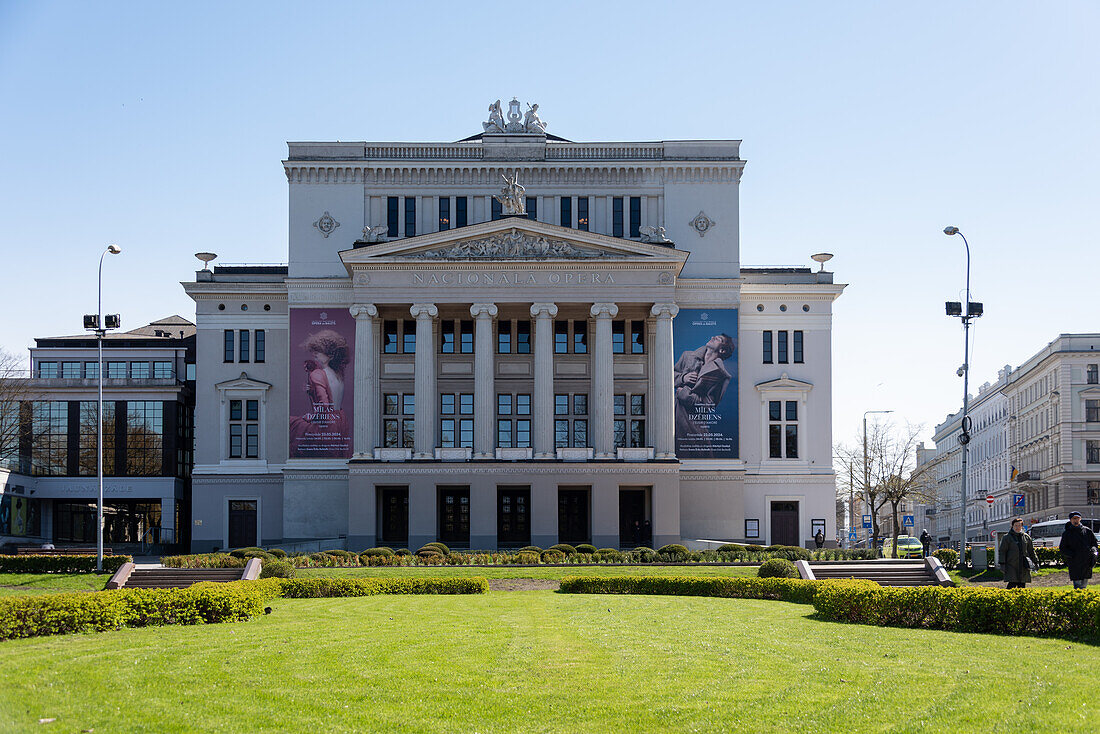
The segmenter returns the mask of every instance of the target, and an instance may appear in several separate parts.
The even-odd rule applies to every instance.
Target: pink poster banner
[[[295,308],[290,310],[289,458],[350,458],[353,452],[354,319],[346,309],[334,307],[325,309]]]

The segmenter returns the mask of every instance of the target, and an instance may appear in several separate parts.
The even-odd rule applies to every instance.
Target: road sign
[[[995,502],[995,498],[992,494],[988,494],[986,498],[987,503],[991,505]]]
[[[902,522],[903,527],[915,527],[915,519],[913,515],[903,515]]]
[[[1024,509],[1025,507],[1025,495],[1021,494],[1013,494],[1013,508]]]
[[[871,515],[866,514],[862,516],[862,527],[865,529],[872,529]]]
[[[856,530],[852,529],[849,533],[848,536],[848,540],[852,542],[858,541],[857,540],[857,534]]]

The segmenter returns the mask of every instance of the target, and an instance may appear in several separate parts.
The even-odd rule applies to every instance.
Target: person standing
[[[1075,589],[1085,589],[1092,574],[1093,566],[1096,560],[1098,551],[1097,538],[1091,529],[1081,523],[1081,514],[1075,511],[1070,514],[1060,541],[1059,549],[1067,564],[1070,578]]]
[[[1023,531],[1023,520],[1019,517],[1014,517],[1011,522],[1010,531],[1003,536],[999,548],[999,553],[1003,572],[1008,589],[1023,588],[1031,581],[1031,566],[1038,567],[1038,562],[1031,537]]]
[[[822,530],[819,529],[814,536],[814,539],[816,547],[819,550],[823,548],[825,542],[825,538]]]
[[[930,549],[932,538],[927,529],[924,529],[919,538],[923,552],[923,557],[927,558],[930,554]]]

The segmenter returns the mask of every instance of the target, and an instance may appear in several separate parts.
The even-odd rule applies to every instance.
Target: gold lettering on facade
[[[540,273],[534,272],[484,272],[480,271],[468,272],[443,271],[438,273],[412,273],[412,285],[443,286],[508,286],[567,285],[595,285],[614,284],[615,280],[610,272],[588,271],[576,271]]]

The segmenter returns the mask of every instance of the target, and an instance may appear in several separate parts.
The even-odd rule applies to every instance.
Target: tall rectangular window
[[[1085,418],[1086,422],[1100,422],[1100,399],[1087,399],[1086,401]]]
[[[577,202],[577,228],[582,231],[589,231],[589,197],[578,197]]]
[[[259,458],[259,404],[257,400],[230,400],[229,421],[229,458]]]
[[[778,363],[783,364],[788,363],[788,331],[778,331],[777,338]]]
[[[387,198],[387,228],[388,226],[387,236],[391,238],[395,238],[399,236],[399,198],[395,196],[391,196]]]
[[[793,363],[803,363],[803,331],[799,330],[793,331]]]
[[[629,207],[629,238],[640,238],[641,206],[641,197],[630,197]]]
[[[398,352],[398,345],[399,341],[398,332],[398,320],[383,320],[383,353],[394,354]]]
[[[525,201],[527,217],[528,219],[538,221],[538,197],[526,197],[526,201]]]
[[[612,321],[612,345],[614,354],[621,354],[625,353],[625,321]]]
[[[412,237],[416,236],[416,198],[408,195],[404,200],[405,226],[404,237]]]
[[[83,476],[96,476],[98,469],[98,403],[94,401],[80,401],[79,406],[79,474]],[[103,404],[103,472],[105,476],[115,475],[115,435],[116,405],[112,400]]]
[[[467,214],[467,197],[463,196],[455,198],[455,226],[459,228],[467,226],[468,219]]]
[[[440,324],[441,344],[441,353],[446,354],[453,354],[455,351],[455,321],[449,320],[441,320]]]
[[[32,406],[32,417],[31,426],[32,444],[31,448],[33,471],[34,475],[63,475],[67,474],[68,444],[68,401],[33,401]],[[105,404],[105,415],[108,408]]]
[[[473,448],[473,419],[459,419],[459,446],[465,448]]]
[[[559,221],[561,227],[573,227],[572,212],[572,198],[568,196],[562,196],[560,202],[560,217]]]
[[[415,321],[407,319],[403,321],[403,353],[408,354],[413,354],[416,350],[416,328]],[[430,350],[430,344],[426,347]]]
[[[569,447],[569,427],[570,421],[566,419],[555,419],[554,424],[555,448]]]
[[[224,350],[223,361],[228,363],[234,361],[235,335],[233,330],[224,330]]]
[[[645,322],[640,320],[633,320],[631,323],[631,354],[641,354],[645,353]]]
[[[573,320],[573,352],[576,354],[585,354],[588,352],[587,347],[587,328],[588,324],[587,320]]]
[[[500,201],[495,198],[491,199],[491,220],[494,221],[501,219],[502,213],[502,209]]]
[[[769,458],[782,458],[793,459],[798,458],[798,406],[797,401],[785,401],[773,400],[768,402]]]
[[[497,419],[497,444],[499,447],[508,448],[512,447],[512,419]]]
[[[1100,464],[1100,441],[1092,440],[1088,440],[1086,443],[1086,464]]]
[[[474,351],[474,325],[472,320],[463,320],[459,322],[460,331],[459,344],[459,352],[465,354],[472,354]]]
[[[530,331],[530,322],[525,320],[516,322],[516,354],[528,354],[531,352]]]
[[[531,421],[528,419],[516,420],[516,425],[515,446],[519,448],[529,448],[531,444],[530,429]]]
[[[612,236],[617,237],[623,237],[624,227],[623,197],[613,197],[612,228]]]
[[[512,350],[512,326],[510,321],[500,321],[497,326],[498,330],[497,337],[497,352],[501,354],[509,354]]]
[[[255,333],[254,356],[254,361],[257,363],[264,363],[266,354],[266,345],[265,330],[256,330]]]
[[[554,401],[554,415],[568,415],[570,411],[569,400],[569,394],[555,394]]]
[[[1098,364],[1088,364],[1086,367],[1086,384],[1096,384],[1100,383],[1100,370],[1098,370]]]
[[[250,332],[247,330],[239,330],[239,356],[238,361],[244,363],[249,362],[250,352]]]
[[[451,227],[450,198],[446,196],[440,196],[438,199],[438,231],[448,231]]]
[[[773,363],[773,335],[772,331],[762,331],[762,351],[763,357],[762,362],[765,364],[769,364]]]
[[[554,322],[554,352],[559,354],[568,352],[569,340],[569,326],[568,321],[562,320],[558,320]]]
[[[126,405],[126,474],[130,476],[157,476],[163,473],[163,403],[159,401],[128,401]],[[257,414],[251,418],[252,423],[258,427],[258,408],[255,408]],[[258,405],[258,401],[246,401],[251,404]],[[255,448],[251,456],[257,455]]]

